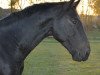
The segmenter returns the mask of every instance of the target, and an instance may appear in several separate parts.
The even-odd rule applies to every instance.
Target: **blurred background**
[[[88,61],[79,63],[72,60],[71,56],[61,44],[55,40],[53,38],[49,37],[43,40],[30,54],[25,61],[25,68],[23,74],[24,75],[100,75],[100,0],[81,0],[80,4],[78,5],[77,10],[80,16],[87,34],[91,47],[91,53]],[[55,2],[66,1],[64,0],[0,0],[0,19],[2,19],[12,13],[18,11],[22,10],[26,7],[34,4],[48,2]],[[67,1],[69,0],[65,0]]]

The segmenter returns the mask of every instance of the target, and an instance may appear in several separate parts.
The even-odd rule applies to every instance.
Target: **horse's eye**
[[[73,24],[77,24],[77,20],[76,20],[73,18],[72,20]]]

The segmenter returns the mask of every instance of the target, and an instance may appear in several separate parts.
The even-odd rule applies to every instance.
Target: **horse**
[[[59,42],[68,50],[71,55],[73,60],[81,62],[81,61],[85,61],[88,59],[90,52],[90,47],[88,39],[84,30],[83,24],[82,23],[76,10],[77,5],[79,4],[80,0],[79,0],[75,2],[75,0],[71,0],[68,2],[64,2],[46,3],[42,3],[33,5],[26,8],[20,11],[16,12],[13,13],[1,20],[0,21],[0,75],[22,75],[22,74],[24,67],[24,61],[25,59],[32,50],[45,38],[52,35],[55,39]]]

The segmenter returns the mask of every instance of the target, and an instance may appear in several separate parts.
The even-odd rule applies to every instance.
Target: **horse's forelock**
[[[73,5],[74,7],[78,7],[77,6],[80,2],[82,0],[80,0],[76,1]]]
[[[81,0],[77,0],[75,3],[75,0],[70,0],[69,5],[69,7],[77,7],[77,6]]]
[[[75,0],[70,0],[69,6],[72,6]]]

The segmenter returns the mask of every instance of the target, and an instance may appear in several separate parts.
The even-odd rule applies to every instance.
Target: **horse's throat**
[[[47,37],[48,34],[46,34],[50,31],[47,29],[45,30],[44,28],[43,30],[36,34],[37,35],[32,37],[34,38],[29,38],[29,41],[24,43],[20,46],[20,49],[24,57],[24,60],[28,55],[40,42],[46,37]],[[30,36],[29,35],[29,37],[30,37]]]

